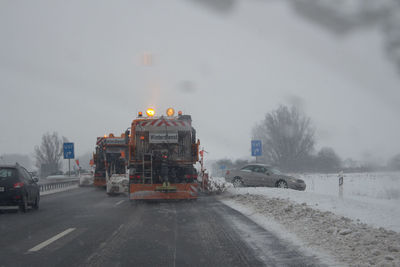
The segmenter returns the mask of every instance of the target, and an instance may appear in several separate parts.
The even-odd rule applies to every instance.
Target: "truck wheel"
[[[242,187],[243,187],[244,184],[243,183],[242,179],[239,177],[235,177],[233,181],[233,185],[235,188]]]

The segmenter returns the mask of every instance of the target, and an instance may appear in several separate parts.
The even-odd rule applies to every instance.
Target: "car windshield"
[[[255,166],[246,166],[240,169],[243,171],[253,171],[254,167]]]
[[[1,168],[0,166],[0,178],[14,178],[15,176],[15,169],[11,168]]]
[[[270,171],[274,174],[278,175],[282,175],[282,172],[276,168],[271,168]]]

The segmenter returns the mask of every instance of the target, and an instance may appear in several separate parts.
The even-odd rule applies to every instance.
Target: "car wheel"
[[[283,180],[279,180],[276,184],[276,187],[281,188],[288,188],[287,182]]]
[[[235,177],[233,181],[233,185],[235,188],[242,187],[243,187],[243,182],[241,178],[239,177]]]
[[[28,206],[27,197],[24,195],[22,198],[22,204],[20,206],[20,211],[25,213],[26,212],[28,211]]]
[[[34,204],[33,205],[33,209],[38,210],[39,208],[39,206],[40,196],[38,195],[35,200]]]

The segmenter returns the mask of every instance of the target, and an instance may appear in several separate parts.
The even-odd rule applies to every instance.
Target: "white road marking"
[[[121,224],[117,230],[113,232],[112,237],[113,237],[118,234],[118,233],[122,228],[124,225],[125,224]]]
[[[68,229],[60,233],[45,241],[32,248],[27,251],[30,252],[36,252],[47,246],[57,240],[70,233],[75,230],[77,229],[75,228],[68,228]]]
[[[126,200],[122,200],[118,202],[114,205],[117,206]]]

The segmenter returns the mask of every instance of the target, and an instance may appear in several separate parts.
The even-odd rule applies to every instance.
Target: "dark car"
[[[276,168],[267,165],[261,164],[249,164],[237,170],[228,171],[226,175],[226,180],[232,183],[235,187],[248,186],[265,186],[270,187],[289,188],[299,190],[305,190],[306,186],[303,180],[299,179],[286,175],[282,173]]]
[[[0,165],[0,209],[20,208],[21,211],[26,212],[28,208],[28,206],[32,206],[33,209],[39,209],[40,194],[40,190],[37,184],[38,179],[31,176],[26,169],[21,166],[17,164],[15,165]]]

